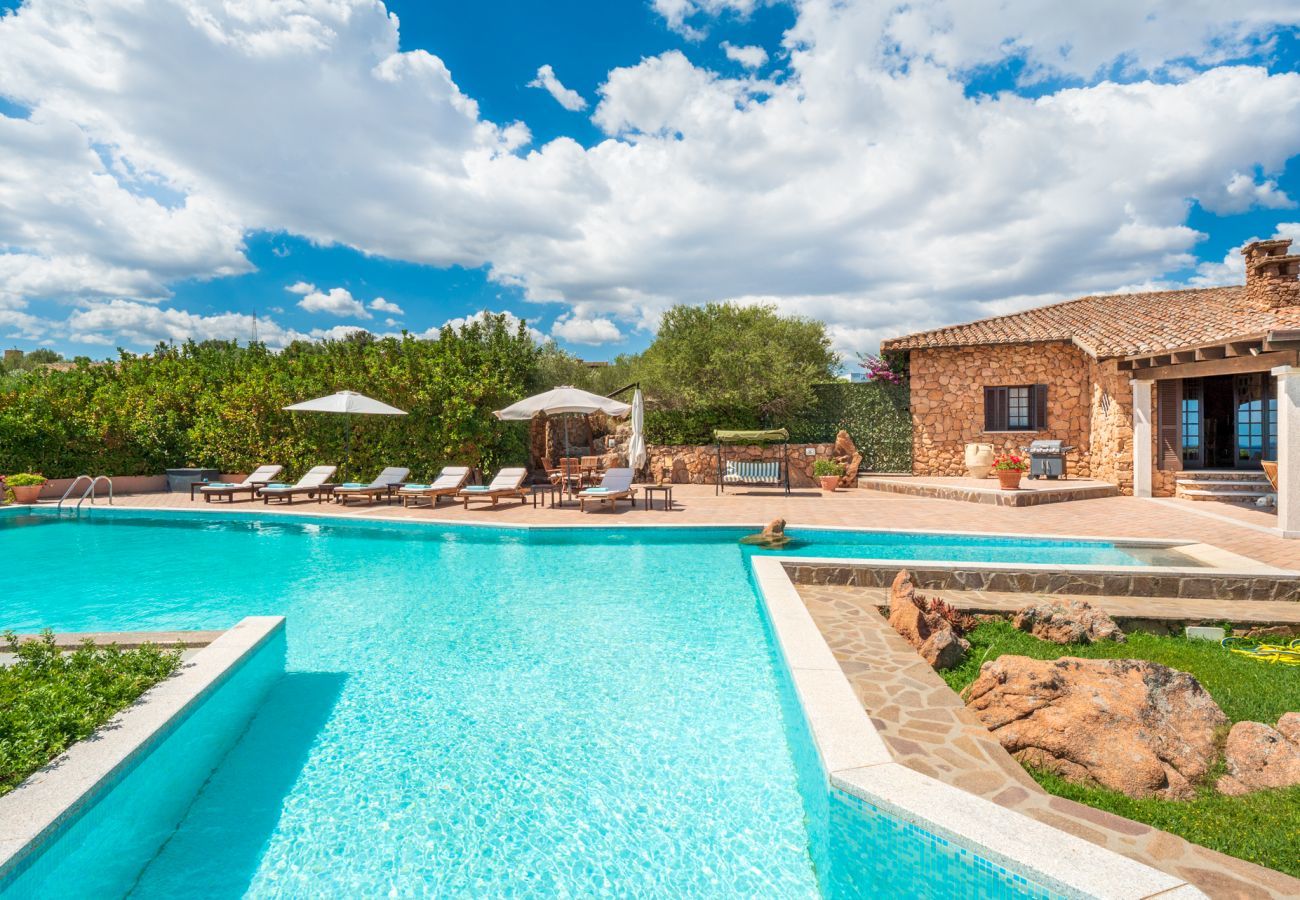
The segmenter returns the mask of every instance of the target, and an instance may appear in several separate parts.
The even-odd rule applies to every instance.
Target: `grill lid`
[[[1031,455],[1040,456],[1058,456],[1062,455],[1075,448],[1064,445],[1064,440],[1054,439],[1036,439],[1024,450]]]

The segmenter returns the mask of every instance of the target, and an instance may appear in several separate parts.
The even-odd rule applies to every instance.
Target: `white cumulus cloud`
[[[783,41],[780,77],[725,77],[672,50],[608,72],[591,118],[607,137],[589,148],[563,137],[535,147],[524,123],[486,121],[439,57],[420,49],[401,50],[397,21],[378,0],[234,3],[221,0],[30,0],[0,20],[0,93],[32,111],[29,118],[0,118],[0,306],[12,327],[56,329],[31,320],[33,303],[64,302],[78,311],[78,334],[160,333],[238,331],[243,321],[162,309],[173,282],[247,272],[244,235],[261,229],[419,264],[480,267],[533,301],[563,304],[555,328],[594,339],[653,327],[673,302],[766,298],[788,311],[824,318],[841,350],[866,349],[880,336],[1126,285],[1155,283],[1196,267],[1200,233],[1186,223],[1192,202],[1224,215],[1292,207],[1277,178],[1300,149],[1300,74],[1234,63],[1300,22],[1300,6],[1276,0],[1242,6],[1216,0],[1107,0],[1043,10],[1033,0],[800,0]],[[756,0],[654,0],[667,25],[684,32],[754,11]],[[969,74],[1012,63],[1027,81],[1060,75],[1069,86],[1035,94],[969,95]],[[302,285],[300,306],[363,319],[373,312],[347,290]]]
[[[321,291],[312,284],[304,282],[299,282],[286,288],[289,292],[301,295],[302,299],[297,304],[300,308],[313,313],[322,313],[342,317],[350,316],[365,319],[373,318],[363,303],[353,297],[347,289],[340,287],[332,288],[326,291]]]
[[[404,311],[401,306],[385,299],[381,297],[377,297],[368,303],[368,309],[388,313],[395,315],[403,315]]]
[[[724,40],[721,45],[727,58],[742,65],[748,69],[759,69],[768,61],[768,53],[763,47],[756,45],[736,46]]]
[[[624,337],[620,330],[610,319],[601,317],[589,318],[575,315],[559,318],[552,324],[551,333],[553,337],[573,343],[588,345],[599,345],[621,341]]]
[[[553,67],[549,64],[543,64],[537,71],[536,78],[528,83],[529,87],[545,89],[561,106],[570,111],[581,111],[588,106],[588,101],[576,91],[565,87],[554,72]]]
[[[488,310],[481,310],[471,315],[448,319],[441,325],[429,329],[420,336],[425,337],[436,338],[441,329],[448,327],[454,330],[458,330],[471,323],[484,321],[489,316],[500,315],[504,316],[507,327],[514,331],[526,320],[509,310],[503,310],[498,313]],[[532,326],[525,325],[526,331],[535,343],[542,343],[544,339],[542,333]]]

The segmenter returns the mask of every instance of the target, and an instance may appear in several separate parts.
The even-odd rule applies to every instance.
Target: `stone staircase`
[[[1262,471],[1210,470],[1176,472],[1175,490],[1177,497],[1197,501],[1210,501],[1244,503],[1253,503],[1260,498],[1275,493]]]

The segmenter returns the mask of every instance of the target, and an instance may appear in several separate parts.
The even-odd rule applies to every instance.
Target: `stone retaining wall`
[[[717,482],[718,461],[716,445],[648,445],[648,472],[651,480],[656,480],[661,468],[668,468],[672,483],[713,484]],[[787,448],[791,487],[813,487],[817,485],[812,472],[814,462],[819,459],[830,459],[834,447],[832,443],[798,444],[790,443]],[[784,447],[778,445],[724,445],[723,460],[772,461],[780,460]],[[814,451],[811,456],[806,452],[810,447]]]
[[[1171,597],[1218,600],[1300,601],[1300,580],[1293,576],[1220,574],[1212,571],[1192,574],[1185,571],[1155,572],[1056,571],[1045,569],[1010,570],[1006,569],[919,566],[901,561],[887,564],[815,564],[787,563],[785,567],[793,583],[812,585],[850,585],[864,587],[888,587],[901,568],[907,568],[919,590],[973,590],[1023,592],[1039,594],[1101,595],[1147,597]]]

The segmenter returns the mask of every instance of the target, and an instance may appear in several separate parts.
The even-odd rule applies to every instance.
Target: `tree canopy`
[[[753,411],[766,422],[778,422],[809,408],[814,401],[812,385],[836,379],[840,358],[833,350],[823,322],[778,314],[774,307],[715,303],[700,307],[678,305],[666,312],[655,340],[641,357],[638,366],[641,381],[648,387],[659,405],[667,409],[715,408]]]

